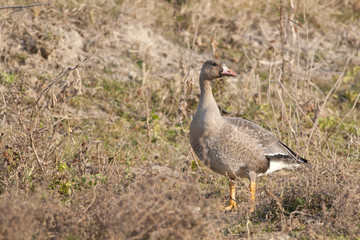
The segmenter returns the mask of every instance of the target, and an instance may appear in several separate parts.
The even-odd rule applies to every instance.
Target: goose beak
[[[225,65],[222,65],[222,71],[220,73],[221,76],[229,76],[236,77],[237,75],[235,72],[230,69]]]

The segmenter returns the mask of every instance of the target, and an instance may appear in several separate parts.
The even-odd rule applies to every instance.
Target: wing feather
[[[240,129],[240,131],[246,134],[257,141],[262,145],[265,157],[269,159],[269,160],[274,159],[288,159],[289,161],[294,160],[301,163],[307,163],[307,160],[299,156],[293,151],[283,143],[276,138],[276,136],[264,128],[248,120],[240,118],[222,117],[227,121],[233,125]]]

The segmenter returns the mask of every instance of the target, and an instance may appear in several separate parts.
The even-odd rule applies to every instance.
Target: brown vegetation
[[[31,8],[0,10],[0,176],[0,239],[234,239],[250,237],[255,239],[312,238],[336,238],[355,239],[360,236],[360,123],[359,119],[360,61],[358,46],[360,42],[359,5],[357,0],[339,1],[303,1],[194,1],[190,0],[176,1],[76,1],[68,0]],[[246,117],[270,130],[312,163],[312,168],[281,172],[259,179],[255,212],[249,215],[249,191],[239,180],[239,210],[231,212],[220,211],[218,205],[227,203],[228,179],[214,173],[198,162],[191,150],[187,136],[190,120],[198,101],[198,74],[203,61],[216,56],[240,74],[238,79],[221,80],[214,83],[214,95],[224,115]],[[5,0],[1,6],[30,5],[34,2],[22,0]]]

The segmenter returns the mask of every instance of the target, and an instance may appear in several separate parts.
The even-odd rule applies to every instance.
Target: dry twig
[[[360,97],[360,93],[359,93],[356,98],[352,107],[344,116],[333,130],[329,133],[326,139],[327,140],[331,137],[333,133],[335,133],[343,122],[355,108],[357,104]],[[324,146],[323,144],[322,148]]]
[[[338,79],[326,96],[322,105],[319,110],[317,117],[311,130],[311,132],[308,141],[308,145],[309,147],[314,131],[318,124],[319,118],[322,112],[323,111],[328,100],[331,95],[337,88],[341,83],[349,62],[353,57],[357,51],[356,49],[352,54],[347,60],[344,67],[342,72]]]
[[[64,76],[80,67],[83,67],[83,65],[88,59],[89,58],[85,58],[80,64],[78,64],[74,67],[69,67],[63,71],[63,72],[59,74],[57,78],[45,88],[36,101],[34,105],[35,107],[45,92],[49,90],[49,88],[62,79]]]
[[[12,6],[0,7],[0,10],[9,9],[19,9],[28,8],[40,6],[48,5],[52,3],[53,2],[49,2],[45,3],[35,4],[30,5],[18,6]]]
[[[3,118],[2,122],[0,126],[3,126],[6,119],[6,101],[2,90],[0,88],[0,92],[2,96],[2,98],[4,103],[3,108],[4,109]]]
[[[189,65],[189,70],[191,70],[192,66],[191,68],[192,55],[194,50],[195,44],[197,38],[199,25],[202,18],[210,2],[210,0],[208,0],[202,11],[200,16],[196,24],[194,36],[192,44],[192,50],[190,51],[189,62],[188,61]]]
[[[60,74],[59,75],[48,87],[47,86],[40,95],[36,102],[34,103],[33,108],[30,119],[31,119],[30,124],[29,132],[30,142],[31,147],[35,155],[37,161],[39,165],[41,170],[44,172],[44,168],[41,160],[36,150],[33,133],[33,128],[35,116],[40,111],[36,111],[37,107],[36,109],[37,104],[45,92],[49,90],[51,86],[52,86],[59,81],[66,75],[72,71],[76,70],[78,68],[83,66],[83,62],[84,64],[87,60],[87,58],[86,58],[79,64],[78,64],[74,67],[69,67]]]

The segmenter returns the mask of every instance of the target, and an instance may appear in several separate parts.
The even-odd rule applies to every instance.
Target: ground
[[[357,239],[360,235],[360,103],[360,53],[358,48],[360,43],[360,5],[357,0],[293,1],[158,0],[140,1],[96,0],[68,0],[22,9],[1,9],[0,22],[0,180],[0,239],[239,239],[243,238],[264,239]],[[238,210],[225,212],[219,205],[227,205],[229,198],[228,179],[213,172],[198,160],[191,149],[188,138],[189,126],[199,98],[198,75],[204,61],[218,57],[237,73],[239,77],[219,80],[214,83],[214,96],[223,115],[242,117],[253,121],[271,131],[291,148],[309,161],[312,166],[290,171],[282,171],[260,178],[257,185],[255,211],[250,213],[248,181],[242,178],[237,182]],[[4,0],[0,6],[30,6],[34,1]]]

